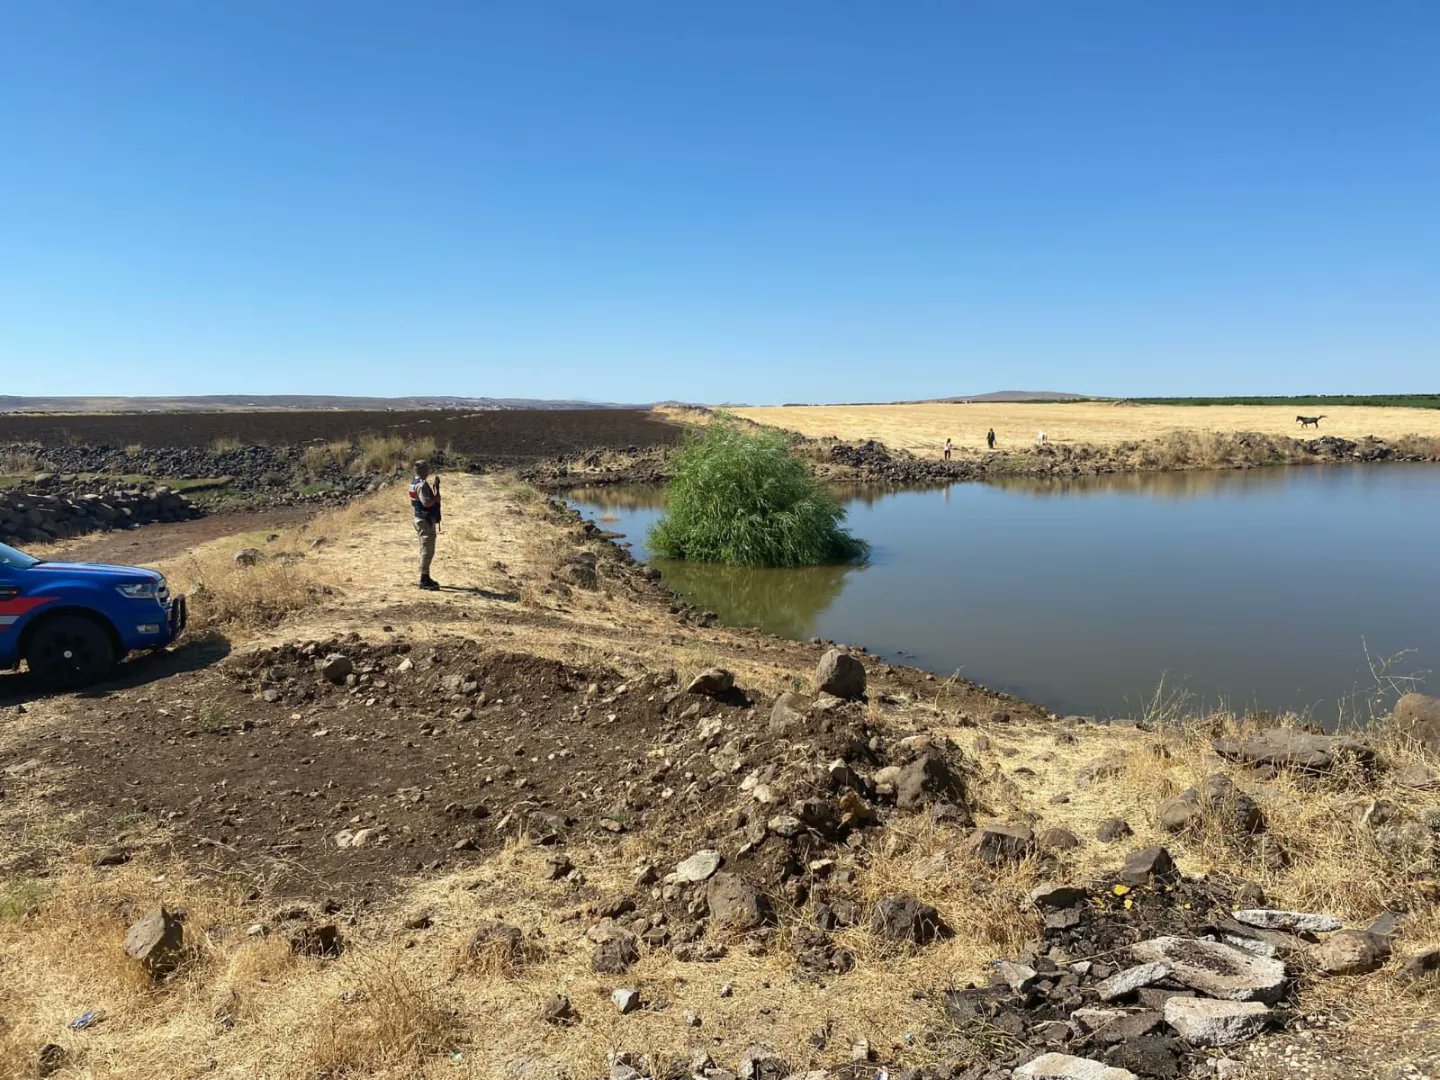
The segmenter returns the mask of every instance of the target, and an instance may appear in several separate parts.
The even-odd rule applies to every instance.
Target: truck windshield
[[[0,567],[19,569],[27,569],[37,564],[40,561],[0,542]]]

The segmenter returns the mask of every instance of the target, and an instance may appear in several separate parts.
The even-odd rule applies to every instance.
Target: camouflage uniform
[[[434,585],[430,575],[430,568],[434,556],[440,516],[440,499],[438,493],[428,480],[427,470],[418,470],[409,487],[409,496],[414,514],[414,526],[419,540],[420,556],[420,585],[425,586]]]

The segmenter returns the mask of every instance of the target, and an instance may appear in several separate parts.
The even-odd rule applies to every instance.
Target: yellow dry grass
[[[995,403],[955,404],[916,404],[739,408],[731,411],[757,423],[789,429],[811,438],[836,437],[846,441],[875,439],[922,456],[939,456],[947,436],[959,448],[984,449],[987,429],[995,428],[1000,451],[1034,445],[1041,429],[1050,442],[1108,446],[1126,442],[1162,440],[1177,433],[1206,434],[1252,432],[1274,436],[1333,435],[1354,439],[1370,435],[1394,441],[1406,436],[1440,438],[1440,410],[1340,406],[1323,409],[1268,406],[1213,406],[1197,407],[1082,402],[1053,404]],[[1327,413],[1319,429],[1301,430],[1296,414]]]

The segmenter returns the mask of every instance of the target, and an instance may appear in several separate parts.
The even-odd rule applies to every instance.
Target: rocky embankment
[[[23,544],[52,542],[93,532],[157,522],[182,521],[199,515],[200,511],[185,498],[166,487],[134,487],[68,483],[52,478],[42,478],[26,490],[0,493],[0,541]]]
[[[800,440],[800,452],[814,461],[821,475],[837,481],[916,486],[1007,477],[1072,477],[1119,473],[1265,467],[1270,465],[1408,462],[1435,462],[1440,456],[1371,437],[1356,441],[1330,436],[1301,440],[1244,433],[1219,437],[1202,451],[1182,442],[1176,444],[1131,442],[1108,446],[1050,443],[985,454],[961,452],[950,461],[921,457],[874,440],[844,442],[832,439]],[[669,479],[669,447],[622,450],[597,450],[576,458],[557,458],[522,469],[521,477],[547,490],[561,491],[593,486],[661,483]]]

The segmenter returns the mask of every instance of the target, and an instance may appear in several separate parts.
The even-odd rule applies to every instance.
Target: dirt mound
[[[56,812],[81,811],[87,841],[105,846],[168,845],[183,853],[201,853],[210,869],[287,892],[330,896],[379,895],[399,876],[456,867],[515,836],[562,847],[573,836],[600,840],[642,830],[654,836],[661,859],[682,858],[701,846],[722,847],[731,869],[779,900],[804,901],[785,885],[853,831],[883,819],[895,799],[897,776],[876,783],[877,769],[922,755],[913,745],[888,748],[864,719],[864,705],[789,697],[782,719],[771,722],[769,707],[738,688],[716,697],[684,692],[672,672],[627,679],[613,670],[577,668],[528,654],[493,651],[459,637],[416,646],[401,640],[367,643],[353,636],[234,655],[213,668],[179,674],[162,691],[98,698],[89,713],[92,722],[63,740],[18,747],[1,764],[34,758],[67,777],[52,799]],[[958,753],[931,749],[932,764],[912,784],[917,805],[961,796]]]

